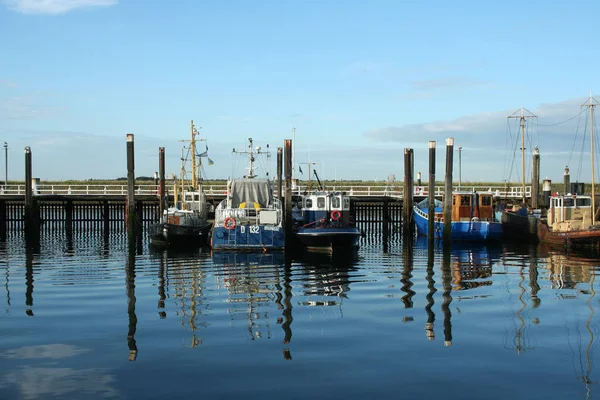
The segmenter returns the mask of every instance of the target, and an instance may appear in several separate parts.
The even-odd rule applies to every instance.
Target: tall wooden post
[[[428,193],[428,238],[429,246],[432,247],[435,235],[434,229],[435,205],[435,174],[436,152],[436,141],[429,141],[429,170]]]
[[[28,240],[33,239],[39,235],[39,213],[36,202],[33,195],[32,180],[32,156],[31,149],[28,145],[25,149],[25,208],[24,213],[25,233]]]
[[[539,149],[536,145],[533,155],[532,177],[532,181],[531,183],[532,187],[531,194],[532,202],[531,204],[533,209],[537,209],[540,207],[539,200],[539,183],[540,177],[539,173],[540,169],[540,156]]]
[[[406,237],[412,236],[414,232],[413,205],[414,185],[413,186],[414,153],[412,148],[404,148],[404,178],[403,199],[402,222],[403,236]]]
[[[128,233],[130,237],[134,237],[136,233],[135,224],[136,218],[135,193],[134,150],[134,134],[126,134],[127,150],[127,184],[128,186],[127,191],[126,214],[126,221]]]
[[[453,170],[453,154],[454,142],[453,138],[446,138],[446,166],[445,183],[444,206],[444,228],[443,237],[444,245],[446,246],[450,243],[451,237],[451,222],[450,224],[452,213],[452,192]]]
[[[282,189],[282,180],[283,158],[283,148],[278,146],[277,151],[277,188],[278,198],[280,202],[281,202],[283,198]]]
[[[284,208],[285,216],[284,220],[285,228],[285,238],[286,246],[292,242],[292,178],[292,140],[286,139],[284,142],[284,152],[285,166],[284,170],[285,178],[285,204]]]
[[[570,187],[570,175],[569,168],[567,167],[565,167],[564,174],[564,194],[567,194],[571,192]]]
[[[166,201],[165,200],[166,196],[165,177],[165,147],[159,147],[159,220],[162,218],[165,206]]]

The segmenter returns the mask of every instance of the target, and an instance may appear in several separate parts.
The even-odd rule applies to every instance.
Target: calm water
[[[0,399],[81,398],[149,399],[154,398],[360,398],[375,397],[483,399],[578,399],[600,397],[597,344],[600,337],[596,278],[600,262],[549,253],[540,247],[459,247],[446,254],[437,248],[430,252],[421,241],[408,249],[393,243],[385,254],[377,237],[366,237],[356,255],[286,259],[282,254],[184,253],[151,251],[146,242],[130,253],[125,236],[104,236],[82,232],[68,240],[62,236],[43,237],[39,249],[26,250],[23,240],[15,236],[0,244],[0,293],[3,311],[0,321]]]

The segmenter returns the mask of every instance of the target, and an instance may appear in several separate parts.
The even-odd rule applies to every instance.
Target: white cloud
[[[80,8],[85,8],[105,6],[110,6],[116,4],[118,0],[2,0],[8,7],[10,9],[23,14],[46,14],[55,15],[65,13],[72,10]]]
[[[14,119],[33,120],[54,115],[61,110],[60,108],[54,106],[39,104],[37,99],[31,96],[14,96],[3,99],[0,98],[0,117],[4,117],[10,119]]]

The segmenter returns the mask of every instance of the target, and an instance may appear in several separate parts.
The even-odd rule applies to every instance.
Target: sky
[[[541,153],[541,176],[561,183],[565,166],[569,165],[572,181],[591,181],[591,165],[588,109],[583,107],[592,92],[600,91],[595,74],[598,64],[596,21],[600,11],[600,2],[589,0],[518,1],[438,0],[424,1],[241,0],[0,0],[0,142],[8,143],[8,180],[24,180],[24,147],[31,147],[34,176],[43,180],[108,179],[126,176],[126,133],[135,134],[135,176],[152,176],[158,169],[158,148],[165,147],[167,173],[179,173],[182,141],[189,138],[190,119],[199,127],[214,165],[204,167],[206,179],[241,176],[244,161],[232,154],[232,148],[244,149],[250,136],[261,148],[273,150],[268,168],[274,176],[277,147],[282,147],[285,139],[293,139],[294,167],[310,161],[323,179],[403,180],[403,149],[414,148],[415,170],[428,175],[428,141],[437,141],[436,178],[442,181],[445,171],[446,138],[454,138],[454,181],[473,181],[521,181],[521,161],[518,119],[506,118],[523,107],[538,118],[526,118],[526,179],[530,178],[531,150],[538,145]],[[5,156],[0,152],[0,176],[3,181]]]

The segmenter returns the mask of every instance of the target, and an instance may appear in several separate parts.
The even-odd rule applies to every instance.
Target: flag
[[[206,151],[204,152],[196,155],[199,157],[208,157],[208,151]]]
[[[214,161],[212,159],[208,158],[208,165],[214,165]]]
[[[299,166],[299,171],[302,175],[303,174],[303,170],[302,172],[301,166]]]

